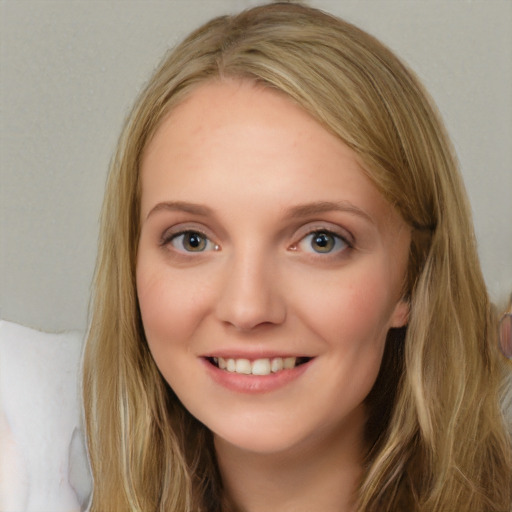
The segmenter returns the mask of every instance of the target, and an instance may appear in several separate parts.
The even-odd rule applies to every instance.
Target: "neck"
[[[310,512],[315,509],[324,512],[352,512],[356,510],[356,492],[361,478],[363,445],[362,440],[362,428],[343,428],[328,432],[317,438],[304,441],[279,453],[264,454],[251,452],[236,447],[221,439],[215,437],[215,446],[226,497],[236,510],[247,512],[268,512],[268,510],[278,510],[282,512]]]

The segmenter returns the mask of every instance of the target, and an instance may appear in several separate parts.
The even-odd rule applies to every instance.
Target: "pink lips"
[[[284,369],[268,375],[248,375],[229,371],[221,369],[212,363],[210,358],[201,358],[207,372],[214,382],[234,392],[251,394],[266,393],[277,390],[287,385],[297,379],[307,371],[310,366],[313,358],[291,369]]]

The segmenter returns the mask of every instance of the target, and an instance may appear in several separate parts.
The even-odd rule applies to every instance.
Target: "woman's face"
[[[237,80],[199,86],[161,125],[144,152],[142,164],[141,232],[136,272],[138,296],[147,342],[159,370],[187,409],[215,434],[217,441],[252,452],[275,453],[320,442],[333,436],[360,435],[365,421],[364,400],[376,379],[388,330],[406,323],[408,306],[401,298],[410,241],[410,229],[364,174],[353,152],[299,107],[279,93]]]

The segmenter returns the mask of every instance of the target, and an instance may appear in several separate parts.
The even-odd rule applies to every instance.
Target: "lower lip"
[[[277,390],[286,386],[300,377],[307,371],[313,359],[292,369],[288,369],[262,376],[240,374],[223,370],[210,363],[207,359],[201,359],[209,375],[216,383],[234,392],[250,394],[255,394],[268,393]]]

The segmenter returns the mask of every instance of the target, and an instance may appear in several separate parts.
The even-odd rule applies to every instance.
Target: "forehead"
[[[244,81],[227,80],[203,84],[196,89],[164,119],[146,148],[142,160],[142,216],[156,200],[221,201],[226,192],[237,190],[241,209],[246,207],[259,194],[261,200],[268,200],[273,193],[274,200],[306,203],[312,200],[335,201],[348,197],[352,201],[361,201],[377,215],[390,207],[368,178],[362,168],[355,153],[338,138],[318,123],[312,116],[282,93]]]
[[[268,133],[276,132],[285,125],[295,125],[301,129],[289,131],[290,135],[311,137],[315,132],[310,127],[320,128],[319,124],[306,111],[287,95],[280,91],[247,79],[230,78],[210,80],[192,89],[171,111],[159,124],[155,134],[146,146],[143,157],[157,149],[161,144],[168,145],[173,142],[182,147],[193,139],[197,142],[208,142],[218,136],[222,137],[225,128],[237,126],[240,131],[250,135],[251,129],[264,127]],[[333,141],[339,142],[338,137],[332,136]]]

